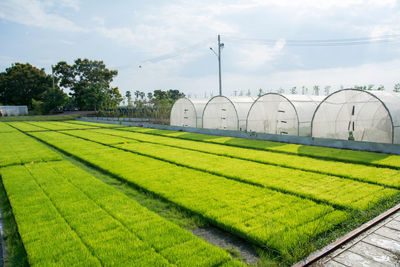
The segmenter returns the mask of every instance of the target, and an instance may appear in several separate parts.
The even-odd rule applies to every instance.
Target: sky
[[[51,74],[51,66],[60,61],[66,61],[71,65],[76,58],[87,58],[93,60],[103,60],[108,68],[118,70],[118,75],[111,85],[118,86],[123,96],[127,90],[151,92],[157,89],[177,89],[192,97],[208,97],[218,95],[218,58],[209,48],[217,49],[217,35],[220,34],[224,47],[221,52],[222,72],[222,93],[227,96],[250,93],[255,97],[260,88],[265,92],[276,91],[282,88],[287,94],[294,85],[300,93],[302,85],[311,89],[315,84],[321,87],[321,95],[325,86],[331,86],[330,92],[359,85],[384,85],[387,91],[393,90],[394,84],[400,82],[400,2],[393,0],[260,0],[201,1],[189,0],[153,1],[55,0],[0,0],[0,72],[17,62],[29,63]],[[360,38],[360,42],[352,42]]]

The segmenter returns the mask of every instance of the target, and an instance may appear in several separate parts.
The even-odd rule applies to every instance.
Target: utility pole
[[[218,55],[219,71],[219,95],[222,96],[222,89],[221,72],[221,50],[220,35],[218,35]],[[223,44],[222,45],[223,47]]]
[[[220,35],[218,35],[218,54],[214,51],[212,47],[209,48],[211,49],[218,58],[219,74],[219,95],[222,96],[222,88],[221,71],[221,49],[225,48],[224,47],[224,43],[221,43],[220,39]]]
[[[53,87],[55,86],[54,83],[54,69],[53,65],[51,66],[52,70],[52,84],[53,92],[55,88]]]

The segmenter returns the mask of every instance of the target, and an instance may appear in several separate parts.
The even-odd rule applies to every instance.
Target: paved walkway
[[[386,219],[359,236],[345,244],[340,248],[313,264],[312,266],[400,266],[400,210]]]

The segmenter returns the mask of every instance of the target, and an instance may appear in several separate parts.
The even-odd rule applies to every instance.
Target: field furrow
[[[378,185],[374,185],[346,179],[340,177],[324,175],[315,173],[284,168],[277,166],[263,164],[239,159],[215,155],[156,144],[140,142],[123,143],[123,138],[121,138],[121,144],[114,144],[113,146],[144,155],[174,163],[184,166],[238,180],[248,182],[266,187],[272,189],[281,191],[323,202],[344,208],[364,210],[387,198],[391,198],[400,192],[397,190],[383,187]],[[91,131],[69,131],[63,133],[107,144],[111,143],[103,140],[111,139],[113,143],[117,137]]]
[[[202,216],[215,225],[245,238],[258,244],[274,249],[287,256],[297,250],[319,234],[327,231],[347,218],[348,212],[336,210],[328,205],[318,204],[312,201],[231,180],[200,171],[193,170],[151,158],[124,151],[56,132],[36,132],[30,134],[58,148],[126,181],[156,194],[184,208]]]

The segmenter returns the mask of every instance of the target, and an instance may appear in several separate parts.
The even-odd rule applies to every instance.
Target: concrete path
[[[312,265],[313,266],[400,266],[400,211],[397,212],[368,230],[368,231],[351,240],[338,249]]]

